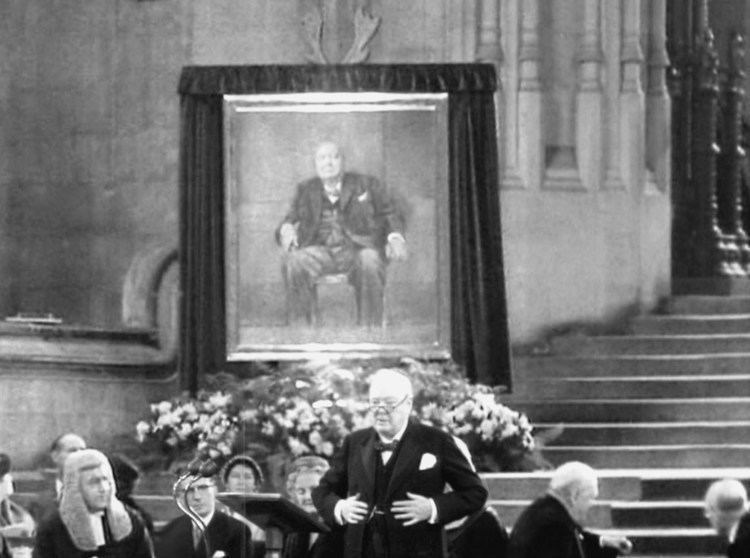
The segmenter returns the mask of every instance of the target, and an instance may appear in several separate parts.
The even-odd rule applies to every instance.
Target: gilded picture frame
[[[224,95],[224,154],[226,351],[228,361],[397,356],[450,358],[451,315],[448,126],[448,94],[442,93],[315,92],[311,93]],[[315,159],[323,145],[336,146],[344,178],[339,181],[340,194],[332,194],[314,185],[320,168]],[[317,268],[317,259],[299,269],[299,262],[321,250],[336,260],[336,270]],[[355,211],[374,229],[365,239],[348,213]],[[377,253],[377,274],[359,267],[366,254]],[[307,191],[315,201],[309,209],[299,197]],[[282,233],[292,230],[296,236],[291,245]],[[402,251],[392,249],[402,239]],[[286,221],[293,227],[281,231]],[[373,288],[373,276],[381,279]],[[343,252],[346,262],[338,263]]]

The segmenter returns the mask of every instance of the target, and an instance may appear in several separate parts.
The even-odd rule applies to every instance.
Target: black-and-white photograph
[[[750,0],[0,0],[0,558],[750,558],[750,53]]]

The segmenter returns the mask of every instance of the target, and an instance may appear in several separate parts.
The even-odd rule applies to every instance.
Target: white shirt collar
[[[736,537],[740,521],[738,521],[733,524],[728,533],[728,539],[729,543],[733,543]]]
[[[201,521],[205,524],[206,528],[211,521],[215,513],[215,510],[214,510],[206,517],[200,517]]]

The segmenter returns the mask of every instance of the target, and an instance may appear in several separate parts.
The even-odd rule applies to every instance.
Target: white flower
[[[329,457],[333,455],[334,451],[334,447],[332,443],[329,441],[325,441],[321,446],[320,452],[324,455]]]
[[[294,456],[298,456],[305,453],[309,453],[309,448],[304,444],[296,437],[290,437],[287,443],[290,450]]]
[[[151,432],[151,426],[145,421],[142,420],[137,423],[136,428],[136,433],[139,443],[142,443],[145,439],[147,435]]]
[[[310,433],[308,437],[308,441],[312,446],[317,448],[321,443],[322,443],[323,439],[320,433],[316,430],[315,430]]]
[[[274,435],[275,433],[275,427],[272,422],[266,421],[262,424],[261,430],[261,434],[269,437]]]
[[[180,426],[176,433],[179,438],[184,440],[188,438],[192,432],[192,428],[191,428],[190,424],[184,423],[180,425]]]
[[[307,388],[311,386],[311,384],[305,381],[301,380],[297,380],[295,383],[295,388],[298,389],[302,389]]]
[[[172,403],[169,401],[163,401],[155,405],[156,409],[159,414],[164,414],[169,413],[172,409]]]
[[[325,399],[321,399],[316,401],[312,403],[312,407],[315,409],[321,409],[328,408],[333,406],[333,402],[329,400]]]
[[[193,403],[188,403],[182,406],[182,411],[186,420],[190,420],[191,421],[197,419],[198,413],[196,407]]]
[[[218,392],[209,396],[208,402],[212,405],[217,408],[222,408],[229,404],[231,400],[231,394],[225,394]]]
[[[492,438],[495,431],[496,426],[497,426],[495,422],[488,419],[486,419],[481,422],[479,426],[479,430],[483,439],[488,440]]]

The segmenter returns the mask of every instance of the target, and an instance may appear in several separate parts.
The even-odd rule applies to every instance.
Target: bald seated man
[[[508,551],[509,558],[608,558],[632,552],[632,544],[625,537],[607,536],[599,536],[584,529],[587,514],[598,495],[598,480],[595,471],[589,466],[580,462],[569,462],[560,466],[553,472],[546,495],[533,502],[521,515],[512,529]]]
[[[705,514],[711,525],[716,531],[727,543],[726,554],[728,558],[746,558],[750,556],[750,514],[748,510],[748,501],[746,489],[740,481],[733,479],[724,479],[712,483],[707,491],[704,499],[705,505]]]
[[[449,434],[410,419],[413,395],[412,383],[401,371],[381,368],[370,378],[369,403],[374,419],[373,427],[357,430],[346,437],[331,466],[312,493],[313,503],[327,524],[343,526],[344,531],[344,558],[439,558],[445,554],[443,525],[481,509],[487,499],[487,492],[481,480]],[[443,492],[447,483],[453,488],[451,492]]]
[[[335,142],[325,141],[318,145],[314,155],[315,177],[298,184],[290,208],[276,232],[276,238],[285,253],[282,267],[290,321],[305,320],[311,324],[314,318],[315,281],[323,275],[344,273],[355,290],[358,324],[377,327],[382,324],[386,261],[407,259],[403,220],[389,192],[381,182],[374,177],[354,172],[346,172],[343,152]]]
[[[60,497],[63,483],[63,474],[65,462],[69,455],[73,453],[87,448],[86,443],[82,437],[74,433],[64,433],[56,438],[51,445],[50,450],[50,457],[57,470],[57,474],[55,482],[55,489],[57,500]]]

